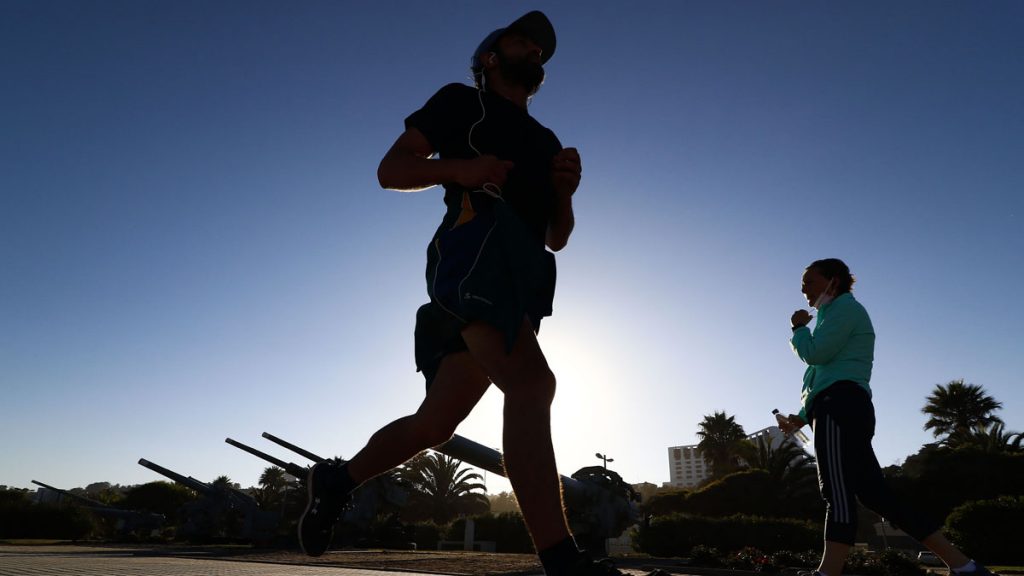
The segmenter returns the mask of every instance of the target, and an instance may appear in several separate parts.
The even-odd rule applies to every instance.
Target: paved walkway
[[[220,560],[176,558],[170,557],[138,557],[128,553],[90,554],[60,553],[7,553],[0,550],[0,576],[400,576],[408,576],[410,573],[331,567],[320,567]]]

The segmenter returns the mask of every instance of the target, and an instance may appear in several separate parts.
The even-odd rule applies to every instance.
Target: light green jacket
[[[813,331],[805,326],[794,331],[790,343],[797,356],[808,365],[803,377],[802,404],[799,416],[807,422],[807,415],[817,394],[837,381],[848,380],[858,383],[871,394],[869,383],[872,369],[875,335],[871,321],[864,307],[849,293],[843,293],[818,311]]]

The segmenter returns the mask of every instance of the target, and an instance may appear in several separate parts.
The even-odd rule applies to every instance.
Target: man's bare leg
[[[550,432],[550,406],[555,392],[555,379],[538,344],[529,321],[524,319],[513,349],[507,354],[503,333],[492,326],[478,322],[464,328],[462,334],[473,357],[505,395],[503,439],[505,467],[537,550],[542,551],[569,538],[570,534],[563,507],[561,482],[556,467]]]
[[[348,472],[356,486],[405,462],[423,450],[442,444],[451,438],[458,424],[464,420],[486,391],[490,383],[478,364],[467,351],[448,354],[442,360],[437,374],[417,412],[394,421],[382,428],[372,436],[365,447],[348,462]]]
[[[442,443],[451,437],[456,427],[468,414],[486,390],[489,382],[468,352],[449,354],[442,361],[435,379],[418,411],[413,415],[394,421],[373,435],[367,445],[348,463],[340,465],[328,462],[318,464],[310,468],[306,484],[308,496],[306,508],[298,524],[299,543],[305,553],[311,556],[320,556],[329,548],[333,534],[333,527],[352,491],[360,484],[404,462],[422,450]]]

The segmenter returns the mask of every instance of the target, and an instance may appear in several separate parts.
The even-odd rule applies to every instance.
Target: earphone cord
[[[483,122],[486,116],[486,109],[484,104],[482,95],[486,88],[486,78],[481,69],[480,76],[480,87],[478,90],[478,99],[481,110],[481,116],[470,128],[467,138],[469,147],[476,153],[478,157],[482,156],[481,152],[472,144],[472,137],[474,129]],[[494,198],[504,201],[502,195],[502,190],[498,185],[488,182],[479,189],[473,192],[482,192]]]

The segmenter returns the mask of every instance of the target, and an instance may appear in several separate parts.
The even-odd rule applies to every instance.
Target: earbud
[[[492,52],[490,55],[488,62],[491,64],[494,64],[496,60],[496,53]]]

